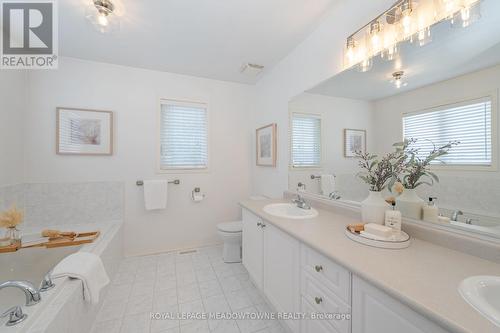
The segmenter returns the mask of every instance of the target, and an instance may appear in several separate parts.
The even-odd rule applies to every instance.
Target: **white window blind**
[[[449,165],[482,166],[492,166],[492,130],[491,123],[492,103],[490,97],[478,100],[446,106],[423,112],[403,115],[403,129],[404,137],[417,139],[415,147],[420,148],[419,157],[425,157],[434,146],[441,146],[451,141],[459,141],[460,143],[452,148],[448,155],[443,156],[439,159]],[[440,164],[436,160],[434,164]]]
[[[313,115],[293,114],[292,117],[292,141],[291,143],[292,167],[315,167],[320,166],[321,162],[321,118]]]
[[[161,105],[160,136],[160,169],[202,169],[208,167],[208,124],[207,105],[199,103],[190,103],[164,100]]]

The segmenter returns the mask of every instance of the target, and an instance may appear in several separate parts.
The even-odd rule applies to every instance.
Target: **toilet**
[[[222,239],[224,244],[223,247],[223,261],[227,263],[236,263],[241,262],[242,248],[242,228],[243,224],[242,221],[236,221],[232,222],[228,222],[220,223],[217,226],[218,232]]]

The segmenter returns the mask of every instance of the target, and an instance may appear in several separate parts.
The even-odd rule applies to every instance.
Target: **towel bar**
[[[180,180],[176,179],[177,180],[170,181],[167,183],[172,184],[178,185],[180,184]],[[142,186],[144,185],[144,181],[142,180],[137,180],[136,183],[137,186]]]

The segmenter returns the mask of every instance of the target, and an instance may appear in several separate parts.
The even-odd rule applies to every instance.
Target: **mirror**
[[[423,46],[407,41],[400,43],[399,56],[390,61],[379,56],[372,57],[373,65],[369,72],[360,72],[356,66],[349,68],[289,101],[290,144],[289,191],[302,191],[328,199],[357,205],[368,197],[370,186],[359,177],[361,159],[355,154],[366,151],[381,158],[388,153],[395,152],[394,144],[409,138],[411,144],[406,149],[405,169],[399,173],[396,186],[386,186],[381,194],[384,199],[395,200],[397,209],[405,216],[423,220],[422,207],[427,207],[429,198],[437,205],[440,218],[426,216],[424,220],[448,227],[500,237],[500,172],[498,166],[499,147],[498,96],[500,85],[500,2],[492,0],[482,0],[480,20],[465,28],[452,28],[448,19],[431,27],[432,42]],[[415,168],[422,167],[415,160],[428,164],[422,177],[415,177]],[[449,152],[431,161],[427,160],[435,147],[434,153]]]

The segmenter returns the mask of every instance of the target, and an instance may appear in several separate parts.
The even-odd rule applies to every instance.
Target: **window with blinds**
[[[208,109],[206,104],[163,100],[161,104],[160,129],[160,169],[166,170],[171,169],[206,169],[208,166]]]
[[[319,167],[321,164],[321,119],[319,116],[303,114],[292,114],[291,153],[292,167]]]
[[[490,97],[437,108],[421,112],[403,115],[403,133],[405,138],[414,138],[418,140],[415,147],[420,149],[419,154],[423,159],[435,145],[440,147],[451,141],[459,141],[460,143],[452,148],[448,155],[443,156],[439,159],[447,165],[468,166],[492,166],[492,102]],[[434,164],[441,164],[438,160]]]

